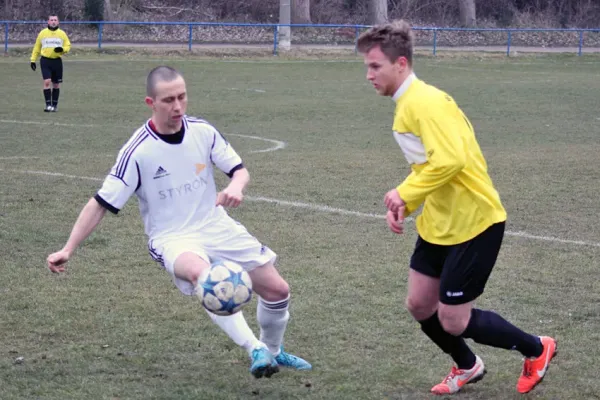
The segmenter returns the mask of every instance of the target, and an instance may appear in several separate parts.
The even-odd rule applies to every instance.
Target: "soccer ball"
[[[249,274],[239,265],[233,262],[224,260],[217,260],[212,262],[210,268],[199,278],[196,291],[196,294],[201,301],[203,306],[209,311],[217,315],[225,316],[234,314],[241,310],[251,299],[252,295],[252,283]]]

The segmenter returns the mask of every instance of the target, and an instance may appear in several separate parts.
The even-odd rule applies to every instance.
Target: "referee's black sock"
[[[444,330],[439,320],[437,312],[427,319],[419,322],[422,330],[440,349],[451,356],[459,369],[470,369],[475,365],[476,361],[475,355],[465,342],[463,338],[454,336]]]
[[[537,357],[541,355],[544,350],[539,337],[529,334],[516,327],[494,312],[477,309],[473,309],[469,323],[462,335],[465,338],[471,338],[477,343],[510,350],[517,350],[522,353],[525,357]]]
[[[50,89],[44,89],[43,91],[46,104],[46,106],[50,106],[51,104],[51,94],[52,90]]]
[[[52,106],[55,107],[57,106],[58,101],[60,93],[60,89],[59,88],[55,88],[53,89],[52,90]]]

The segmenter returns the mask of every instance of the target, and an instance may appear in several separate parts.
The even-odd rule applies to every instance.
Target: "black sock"
[[[477,309],[473,309],[471,313],[471,317],[468,325],[462,336],[466,338],[471,338],[477,343],[510,350],[514,349],[519,351],[526,357],[537,357],[541,355],[544,350],[539,337],[526,333],[507,321],[499,315],[491,311],[486,311]]]
[[[51,104],[51,89],[44,89],[43,92],[45,100],[47,106],[50,106]]]
[[[444,330],[438,318],[437,312],[427,319],[419,322],[422,330],[440,349],[451,356],[459,369],[470,369],[476,364],[476,358],[474,354],[465,342],[463,338],[454,336]]]
[[[60,89],[58,88],[54,88],[52,91],[52,106],[56,107],[58,102],[60,91]]]

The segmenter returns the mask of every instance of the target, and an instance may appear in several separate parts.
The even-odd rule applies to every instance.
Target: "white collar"
[[[396,103],[399,99],[406,91],[416,77],[416,76],[414,72],[409,75],[397,90],[392,97],[392,98]]]

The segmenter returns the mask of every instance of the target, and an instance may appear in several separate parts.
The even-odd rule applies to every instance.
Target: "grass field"
[[[85,55],[66,62],[58,114],[44,114],[40,74],[30,71],[27,57],[0,59],[3,105],[0,109],[0,242],[5,251],[0,261],[0,399],[428,399],[428,390],[448,372],[452,361],[425,338],[404,308],[407,266],[416,236],[412,223],[403,237],[388,232],[383,217],[383,194],[402,180],[409,170],[391,135],[393,101],[377,96],[365,79],[362,61],[351,56],[334,62],[277,60],[272,58],[215,60],[198,58]],[[477,306],[494,309],[531,333],[552,335],[559,340],[559,354],[544,381],[527,399],[600,399],[600,386],[594,366],[600,357],[600,317],[598,168],[600,155],[598,100],[600,57],[544,56],[513,58],[471,55],[416,59],[416,72],[420,77],[450,92],[470,117],[509,215],[508,232],[497,266]],[[117,217],[110,215],[76,254],[66,275],[52,276],[45,267],[46,255],[61,248],[83,204],[94,194],[122,145],[149,114],[143,102],[145,76],[151,67],[165,62],[182,70],[187,80],[190,100],[188,114],[207,118],[229,138],[253,175],[246,202],[231,214],[280,255],[280,269],[292,286],[292,317],[286,336],[286,348],[312,361],[314,372],[283,371],[271,379],[253,380],[245,353],[227,340],[206,316],[194,299],[182,296],[148,254],[135,198]],[[515,386],[522,364],[521,354],[474,345],[490,372],[482,382],[466,388],[458,399],[518,399]],[[255,329],[255,299],[244,313]],[[286,148],[275,150],[280,140]]]

